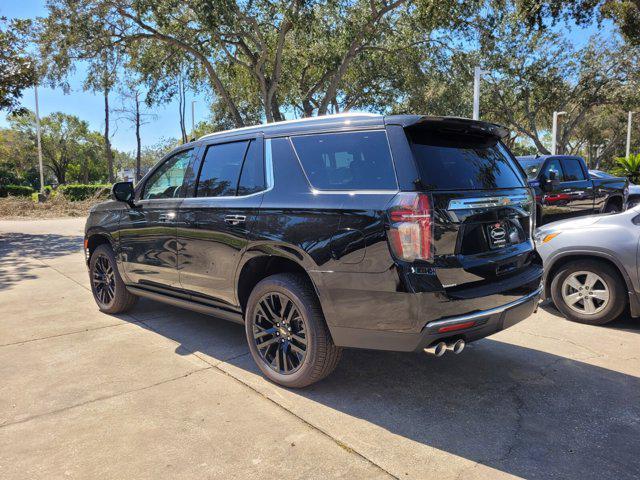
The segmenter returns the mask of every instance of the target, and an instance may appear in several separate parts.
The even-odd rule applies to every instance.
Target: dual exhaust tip
[[[441,357],[448,351],[458,354],[462,353],[466,345],[465,341],[463,339],[459,339],[454,342],[448,343],[441,341],[429,347],[424,348],[424,352],[428,354],[432,355],[436,357]]]

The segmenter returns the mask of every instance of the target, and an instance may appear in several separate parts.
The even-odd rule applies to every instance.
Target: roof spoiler
[[[453,130],[459,131],[462,133],[480,135],[487,135],[503,139],[509,135],[509,130],[503,126],[487,122],[458,117],[449,117],[408,115],[400,117],[403,119],[399,122],[403,128],[423,126],[427,128]]]

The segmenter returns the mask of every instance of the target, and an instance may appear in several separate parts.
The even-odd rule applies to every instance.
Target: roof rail
[[[197,140],[208,138],[219,135],[239,132],[263,126],[265,127],[278,126],[288,124],[302,123],[310,121],[316,121],[326,119],[343,118],[366,117],[380,117],[383,115],[367,112],[345,112],[343,113],[333,114],[295,119],[287,120],[276,122],[259,124],[255,125],[236,128],[208,134],[202,136]]]

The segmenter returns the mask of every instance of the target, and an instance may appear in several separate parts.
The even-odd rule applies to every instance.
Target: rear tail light
[[[430,260],[433,256],[432,250],[433,226],[431,203],[428,194],[406,192],[398,194],[393,200],[388,212],[390,219],[389,240],[393,254],[398,258],[410,262],[416,260]]]

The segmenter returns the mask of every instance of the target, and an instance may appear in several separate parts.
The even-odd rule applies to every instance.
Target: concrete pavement
[[[640,322],[628,319],[607,327],[591,327],[565,321],[549,306],[515,327],[468,347],[463,355],[435,359],[420,355],[347,350],[339,367],[330,378],[305,390],[286,390],[263,380],[248,354],[241,326],[144,300],[129,314],[116,317],[99,313],[92,299],[81,249],[83,219],[58,220],[0,221],[0,478],[383,478],[639,478],[640,470]]]

